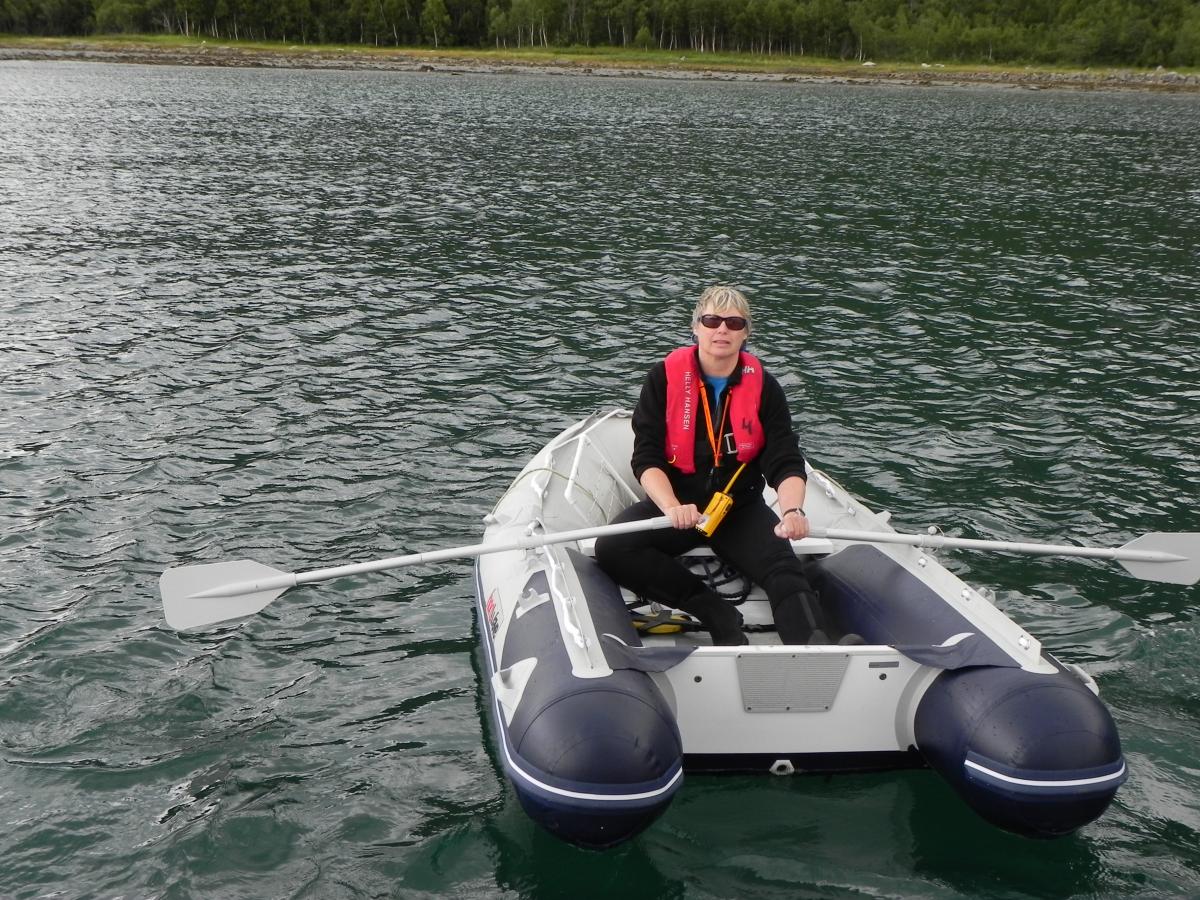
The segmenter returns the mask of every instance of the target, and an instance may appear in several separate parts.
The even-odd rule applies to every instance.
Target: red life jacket
[[[702,375],[694,345],[673,350],[665,359],[667,382],[666,423],[666,460],[687,475],[695,472],[695,430],[698,418],[705,414],[698,406],[703,402],[700,387]],[[758,358],[741,350],[739,364],[742,368],[742,380],[727,387],[730,420],[735,441],[737,460],[747,462],[758,455],[766,443],[759,415],[764,380],[762,367]]]

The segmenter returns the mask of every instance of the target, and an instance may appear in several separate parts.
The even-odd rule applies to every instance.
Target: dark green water
[[[563,846],[527,822],[490,754],[475,666],[471,564],[457,562],[292,591],[253,620],[213,634],[179,636],[162,623],[156,578],[169,565],[251,557],[293,571],[478,541],[481,518],[534,451],[566,425],[595,408],[631,404],[649,362],[684,339],[692,298],[714,280],[742,284],[757,305],[756,350],[787,385],[812,459],[905,529],[935,524],[960,536],[1118,545],[1146,531],[1200,531],[1200,101],[1172,96],[0,63],[0,897],[42,897],[1172,897],[1200,894],[1200,590],[1137,581],[1112,564],[958,553],[946,561],[1057,654],[1092,671],[1119,724],[1132,774],[1105,817],[1072,837],[1038,844],[991,830],[929,772],[832,778],[689,778],[667,816],[632,844],[603,855]]]

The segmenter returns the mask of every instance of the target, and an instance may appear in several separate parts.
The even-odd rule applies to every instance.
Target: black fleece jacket
[[[714,456],[705,426],[696,428],[695,455],[696,472],[687,475],[666,461],[666,407],[667,381],[665,361],[658,361],[647,374],[632,420],[635,440],[631,463],[635,477],[639,479],[645,470],[656,467],[665,471],[680,502],[693,503],[703,509],[715,491],[723,489],[740,464],[735,454],[722,451],[721,468],[713,470]],[[759,413],[765,436],[764,450],[747,465],[731,491],[736,506],[760,495],[765,480],[775,489],[788,476],[806,477],[804,456],[800,449],[783,389],[772,375],[763,370],[763,392]],[[741,366],[735,368],[721,399],[721,405],[727,403],[732,387],[742,379]],[[713,425],[721,421],[720,410],[713,408],[711,390],[706,390]],[[721,436],[722,448],[733,446],[732,437]],[[726,434],[732,435],[732,427],[726,426]]]

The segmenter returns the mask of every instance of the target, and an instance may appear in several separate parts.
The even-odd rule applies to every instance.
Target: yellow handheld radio
[[[734,483],[745,467],[747,463],[742,463],[722,491],[715,492],[704,511],[702,520],[694,527],[707,537],[711,537],[733,504],[733,498],[729,493]]]

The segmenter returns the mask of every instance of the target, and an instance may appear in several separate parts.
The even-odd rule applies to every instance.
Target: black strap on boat
[[[922,645],[895,644],[891,645],[903,655],[917,663],[935,668],[953,670],[972,667],[1019,667],[1020,663],[1015,660],[992,641],[976,633],[971,633],[951,644]]]
[[[707,630],[698,620],[686,614],[677,613],[662,607],[657,613],[644,611],[651,604],[641,601],[632,601],[626,604],[635,628],[639,634],[665,634]],[[747,633],[771,633],[777,630],[773,623],[743,623],[742,630]]]
[[[647,612],[639,611],[648,604],[634,602],[627,605],[632,617],[633,624],[638,633],[661,634],[676,633],[686,631],[705,630],[700,622],[693,617],[678,613],[661,606],[657,612]]]
[[[677,665],[685,659],[696,649],[696,645],[641,647],[632,646],[614,635],[605,632],[601,637],[601,646],[609,666],[614,669],[628,669],[645,672],[663,672]]]
[[[703,579],[708,587],[720,596],[736,605],[740,605],[748,598],[753,586],[746,576],[716,556],[689,556],[683,558],[684,563],[697,575]]]

